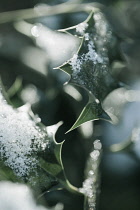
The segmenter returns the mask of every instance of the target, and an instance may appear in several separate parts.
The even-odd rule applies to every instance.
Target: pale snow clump
[[[76,32],[77,32],[82,35],[84,35],[84,33],[86,29],[88,26],[89,25],[85,22],[78,24],[76,28]]]
[[[70,60],[70,62],[69,62],[72,67],[73,72],[73,76],[81,71],[81,68],[84,62],[88,61],[92,61],[94,65],[98,63],[101,64],[103,64],[104,61],[102,57],[96,52],[95,47],[93,41],[89,41],[87,47],[88,45],[88,52],[84,54],[82,54],[80,58],[78,58],[78,54],[74,54],[74,55]],[[88,37],[87,35],[86,33],[86,37]]]
[[[80,191],[81,192],[85,194],[88,198],[88,202],[89,204],[90,210],[94,210],[96,206],[96,199],[98,191],[99,183],[99,177],[98,172],[100,160],[102,144],[101,144],[100,140],[95,140],[94,143],[94,149],[90,154],[86,171],[87,171],[87,177],[83,183],[83,187],[79,189]]]
[[[33,197],[32,192],[29,187],[26,186],[26,185],[9,182],[0,182],[0,209],[3,210],[49,210],[49,209],[39,205],[37,205]],[[54,208],[50,210],[62,210],[62,208],[63,208],[61,204],[59,204]]]
[[[31,171],[31,170],[35,168],[37,164],[37,160],[35,156],[36,152],[40,149],[44,149],[47,145],[47,139],[44,143],[44,141],[46,135],[45,131],[43,131],[39,130],[39,127],[35,124],[40,121],[37,118],[36,122],[30,118],[29,113],[28,115],[27,109],[23,108],[15,109],[6,102],[0,91],[0,158],[4,160],[5,165],[9,166],[14,172],[18,177],[28,176]]]

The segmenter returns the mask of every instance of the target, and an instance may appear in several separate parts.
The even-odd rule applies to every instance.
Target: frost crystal
[[[82,35],[83,35],[85,31],[88,26],[88,24],[84,22],[79,24],[78,24],[76,28],[76,32],[77,32]]]
[[[103,58],[96,52],[94,44],[92,41],[89,41],[87,47],[88,45],[88,52],[84,54],[83,53],[79,59],[78,54],[74,54],[74,55],[70,61],[70,65],[72,66],[73,74],[74,78],[81,70],[82,65],[87,61],[92,61],[92,62],[94,65],[98,63],[101,64],[103,63]],[[87,41],[89,37],[87,33],[86,35],[86,39]]]
[[[96,50],[95,52],[95,47],[92,41],[89,41],[88,46],[88,52],[89,53],[85,54],[85,60],[89,60],[88,59],[92,61],[93,61],[94,64],[99,63],[103,63],[103,60],[99,54],[97,54]]]
[[[81,67],[82,63],[82,60],[78,59],[78,55],[76,54],[74,54],[74,55],[70,61],[70,65],[71,64],[73,69],[73,73],[76,72],[76,73],[80,72]]]
[[[5,164],[11,168],[17,176],[22,177],[24,176],[28,176],[31,170],[35,168],[37,163],[37,159],[35,157],[36,152],[40,149],[46,148],[47,142],[43,142],[43,139],[45,139],[45,132],[39,130],[37,126],[35,121],[31,120],[31,119],[26,109],[14,109],[9,105],[6,102],[3,98],[1,92],[0,93],[0,156],[3,160]],[[37,120],[38,122],[38,117]]]
[[[84,38],[85,36],[85,40],[89,40],[89,34],[87,33],[85,33]]]

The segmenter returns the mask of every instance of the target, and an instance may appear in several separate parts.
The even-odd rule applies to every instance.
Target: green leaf
[[[61,157],[62,148],[64,141],[60,143],[57,143],[55,140],[55,134],[56,130],[59,126],[61,122],[56,125],[50,126],[47,129],[49,141],[49,145],[48,146],[44,152],[45,153],[40,153],[39,158],[39,164],[41,168],[42,168],[48,173],[53,176],[57,178],[58,180],[62,185],[64,187],[70,191],[74,193],[80,194],[80,193],[77,188],[71,185],[67,179],[65,173]]]
[[[84,108],[81,113],[77,120],[67,133],[73,130],[81,125],[86,122],[96,120],[100,120],[100,119],[102,120],[111,121],[111,120],[107,113],[102,109],[101,104],[94,102],[90,103],[90,101]]]
[[[21,180],[13,173],[12,169],[5,165],[3,161],[1,159],[0,161],[0,181],[7,180],[15,182],[17,182]]]
[[[49,139],[49,141],[48,145],[44,151],[44,152],[39,153],[39,165],[45,170],[52,175],[56,177],[60,177],[60,173],[63,180],[65,177],[63,173],[64,169],[62,163],[61,156],[62,146],[64,142],[58,143],[56,142],[55,137],[56,127],[57,129],[60,124],[59,122],[57,125],[55,125],[47,127],[47,135],[48,133],[47,139]]]
[[[64,169],[61,158],[62,146],[64,142],[58,144],[55,140],[55,134],[57,130],[62,123],[61,122],[55,125],[46,127],[41,123],[39,118],[33,113],[29,104],[23,106],[15,109],[7,103],[1,90],[3,88],[0,88],[0,105],[2,109],[0,111],[0,122],[1,120],[0,129],[0,141],[1,153],[0,160],[2,163],[0,169],[0,180],[7,179],[13,180],[17,180],[22,182],[26,182],[31,185],[35,188],[40,189],[44,188],[48,190],[53,186],[59,183],[64,187],[69,190],[73,192],[79,193],[78,190],[69,183],[65,175]],[[9,176],[5,176],[8,170]]]
[[[83,123],[92,120],[105,119],[105,120],[110,118],[107,115],[103,117],[102,114],[106,115],[105,114],[105,110],[104,112],[102,108],[102,103],[106,96],[113,90],[118,87],[118,82],[114,80],[110,73],[110,61],[109,52],[114,46],[112,40],[114,37],[110,27],[107,21],[102,13],[98,12],[94,13],[92,12],[87,19],[87,20],[77,26],[67,29],[69,31],[75,29],[75,34],[83,36],[78,52],[66,63],[59,67],[59,69],[65,72],[70,75],[69,83],[74,84],[72,85],[77,85],[85,89],[86,89],[87,93],[91,95],[96,100],[94,100],[86,105],[78,119],[69,131],[75,129]],[[99,103],[95,103],[98,99]]]

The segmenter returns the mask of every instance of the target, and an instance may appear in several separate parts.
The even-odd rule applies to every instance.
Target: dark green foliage
[[[110,59],[109,52],[115,48],[117,40],[116,39],[113,45],[112,40],[114,35],[109,24],[101,12],[91,12],[87,20],[82,23],[85,24],[85,28],[84,33],[82,31],[82,36],[83,36],[80,47],[78,51],[70,61],[63,65],[58,68],[62,69],[65,72],[69,74],[71,78],[69,82],[72,84],[77,85],[87,90],[90,98],[88,103],[84,109],[76,122],[70,130],[72,130],[84,123],[88,121],[101,119],[110,120],[109,116],[105,112],[102,108],[102,103],[106,96],[114,89],[119,85],[112,77],[110,73]],[[80,33],[80,28],[78,32],[78,26],[75,26],[76,34]],[[66,32],[69,31],[74,30],[74,27],[62,31]]]

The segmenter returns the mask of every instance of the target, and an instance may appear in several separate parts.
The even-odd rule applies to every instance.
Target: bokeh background
[[[104,12],[118,40],[118,54],[115,60],[111,60],[111,73],[121,84],[122,88],[116,90],[109,95],[104,103],[105,109],[110,111],[115,120],[116,124],[114,125],[104,122],[98,121],[94,123],[90,122],[67,134],[64,133],[72,126],[88,99],[86,92],[82,89],[69,85],[63,85],[70,79],[66,74],[53,68],[60,65],[72,56],[78,48],[79,40],[71,36],[58,33],[56,30],[72,26],[77,24],[85,20],[88,15],[84,12],[56,15],[51,16],[0,24],[0,74],[2,81],[15,108],[27,103],[31,103],[33,112],[39,115],[43,123],[47,126],[63,120],[63,124],[58,131],[56,135],[57,143],[65,139],[62,155],[63,161],[67,176],[71,183],[80,188],[84,179],[84,168],[94,139],[101,139],[103,146],[103,154],[100,167],[101,177],[101,190],[98,208],[100,210],[140,210],[140,139],[131,147],[132,152],[128,151],[117,153],[112,153],[108,151],[110,145],[127,140],[135,127],[140,125],[140,24],[140,2],[133,0],[101,0],[96,2],[106,5]],[[67,2],[63,0],[26,0],[22,1],[14,0],[0,0],[0,12],[12,11],[22,9],[26,9],[46,5],[54,5]],[[52,192],[44,196],[47,202],[51,206],[58,202],[63,202],[66,210],[82,210],[83,199],[70,194],[65,191],[60,192]],[[77,2],[82,3],[93,2],[95,1],[73,1],[68,0],[73,4]]]

